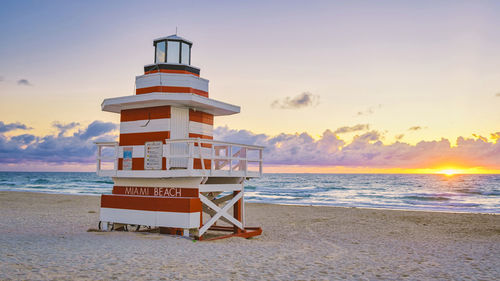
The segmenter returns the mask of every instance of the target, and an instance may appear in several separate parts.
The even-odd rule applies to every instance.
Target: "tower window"
[[[155,63],[160,63],[165,62],[165,43],[163,40],[162,42],[158,42],[156,45],[156,52]]]
[[[157,39],[152,42],[155,47],[154,61],[156,64],[166,63],[171,64],[178,64],[191,65],[191,51],[192,43],[176,35],[172,35],[167,37]]]
[[[180,63],[180,42],[176,41],[166,41],[168,42],[167,49],[167,63]]]
[[[189,65],[190,63],[190,46],[188,44],[184,43],[182,43],[181,58],[181,63]]]

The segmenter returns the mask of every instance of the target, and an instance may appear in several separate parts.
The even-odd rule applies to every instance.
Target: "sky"
[[[215,118],[215,138],[267,146],[265,157],[267,172],[432,172],[448,169],[472,173],[481,172],[500,173],[500,25],[500,3],[495,1],[136,1],[3,1],[0,14],[0,170],[75,171],[94,171],[94,140],[117,140],[119,115],[100,111],[102,99],[134,94],[135,76],[143,74],[143,66],[153,62],[153,39],[176,33],[193,41],[192,65],[201,68],[201,76],[210,80],[210,98],[241,106],[241,114]]]

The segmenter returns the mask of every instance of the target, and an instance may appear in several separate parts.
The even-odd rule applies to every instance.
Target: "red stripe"
[[[189,133],[189,138],[195,138],[206,139],[213,140],[213,136],[204,135],[200,134],[193,133]]]
[[[132,170],[144,170],[144,158],[133,158],[132,161]],[[123,170],[123,158],[119,158],[118,161],[118,170]]]
[[[132,161],[132,170],[136,171],[140,170],[144,170],[144,158],[133,158]],[[193,165],[194,169],[202,169],[201,162],[202,161],[198,158],[194,158],[194,160]],[[118,161],[118,170],[123,170],[123,158],[119,158]],[[205,169],[210,169],[211,161],[212,160],[206,159],[204,160],[205,164]],[[166,159],[167,158],[163,157],[162,166],[162,170],[166,170]],[[202,144],[202,147],[204,147],[204,144]]]
[[[195,158],[193,162],[193,169],[202,169],[201,160],[202,159],[196,158]],[[211,166],[211,160],[205,159],[204,160],[205,168],[206,170],[210,170]]]
[[[173,70],[161,69],[160,72],[163,73],[167,73],[184,74],[188,74],[193,75],[199,77],[199,74],[198,74],[183,70]],[[156,70],[152,70],[150,71],[146,71],[145,73],[146,75],[148,74],[157,73],[160,71]]]
[[[179,93],[191,93],[199,95],[208,98],[208,92],[207,92],[189,87],[185,87],[163,86],[152,86],[154,87],[149,87],[136,89],[136,93],[137,95],[155,92]]]
[[[206,139],[213,140],[213,136],[202,135],[202,134],[189,133],[189,138],[195,138]],[[201,146],[207,148],[211,148],[213,144],[201,143]],[[194,146],[198,147],[198,143],[195,143]]]
[[[199,192],[197,188],[190,188],[168,187],[134,187],[118,186],[114,186],[112,192],[113,194],[130,195],[143,196],[166,197],[198,197]]]
[[[140,145],[144,145],[146,141],[147,142],[154,141],[161,141],[165,144],[165,139],[169,139],[170,137],[170,132],[168,131],[163,131],[159,132],[152,132],[138,133],[120,134],[120,138],[119,145],[121,146]]]
[[[214,115],[199,111],[195,111],[191,109],[189,111],[189,120],[191,121],[212,125],[214,124]]]
[[[139,196],[117,195],[111,194],[113,195],[101,195],[101,208],[110,208],[123,209],[136,210],[151,211],[172,212],[190,213],[197,212],[201,212],[202,208],[201,202],[199,198],[167,198],[161,197]]]
[[[132,158],[132,170],[144,170],[144,158]],[[118,158],[118,170],[123,170],[123,158]],[[162,159],[162,170],[166,170],[166,159],[164,156]]]
[[[171,110],[170,106],[157,106],[159,107],[154,107],[134,109],[121,110],[120,120],[121,122],[134,121],[143,120],[158,119],[171,118]]]

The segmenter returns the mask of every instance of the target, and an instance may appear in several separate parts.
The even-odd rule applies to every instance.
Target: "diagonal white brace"
[[[218,219],[222,216],[232,222],[234,225],[243,230],[243,226],[242,223],[231,216],[227,213],[228,209],[234,205],[238,200],[242,198],[243,193],[240,192],[221,209],[210,200],[201,194],[199,194],[200,200],[206,205],[217,212],[210,220],[199,229],[199,236],[203,235]]]
[[[241,198],[243,194],[240,192],[221,209],[210,200],[201,194],[200,195],[200,200],[206,205],[212,209],[217,212],[199,231],[200,236],[205,232],[222,216],[241,229],[243,229],[242,223],[237,220],[233,217],[228,214],[227,210],[237,202]]]
[[[216,205],[210,200],[207,197],[206,203],[204,200],[200,200],[208,207],[212,209],[218,213],[215,214],[219,213],[222,214],[218,217],[220,218],[221,216],[227,219],[232,223],[237,226],[241,229],[243,229],[243,226],[241,222],[240,222],[232,216],[227,213],[227,209],[228,209],[238,201],[238,200],[233,199],[237,197],[238,197],[238,199],[242,197],[241,191],[230,201],[222,208],[226,208],[226,211],[225,211]],[[231,203],[232,200],[235,200],[234,203]],[[228,207],[226,206],[231,205]]]

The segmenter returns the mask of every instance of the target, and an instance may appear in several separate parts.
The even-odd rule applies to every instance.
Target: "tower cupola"
[[[191,52],[192,42],[174,34],[166,37],[159,38],[154,40],[155,52],[155,64],[165,63],[172,64],[176,64],[191,65]]]

